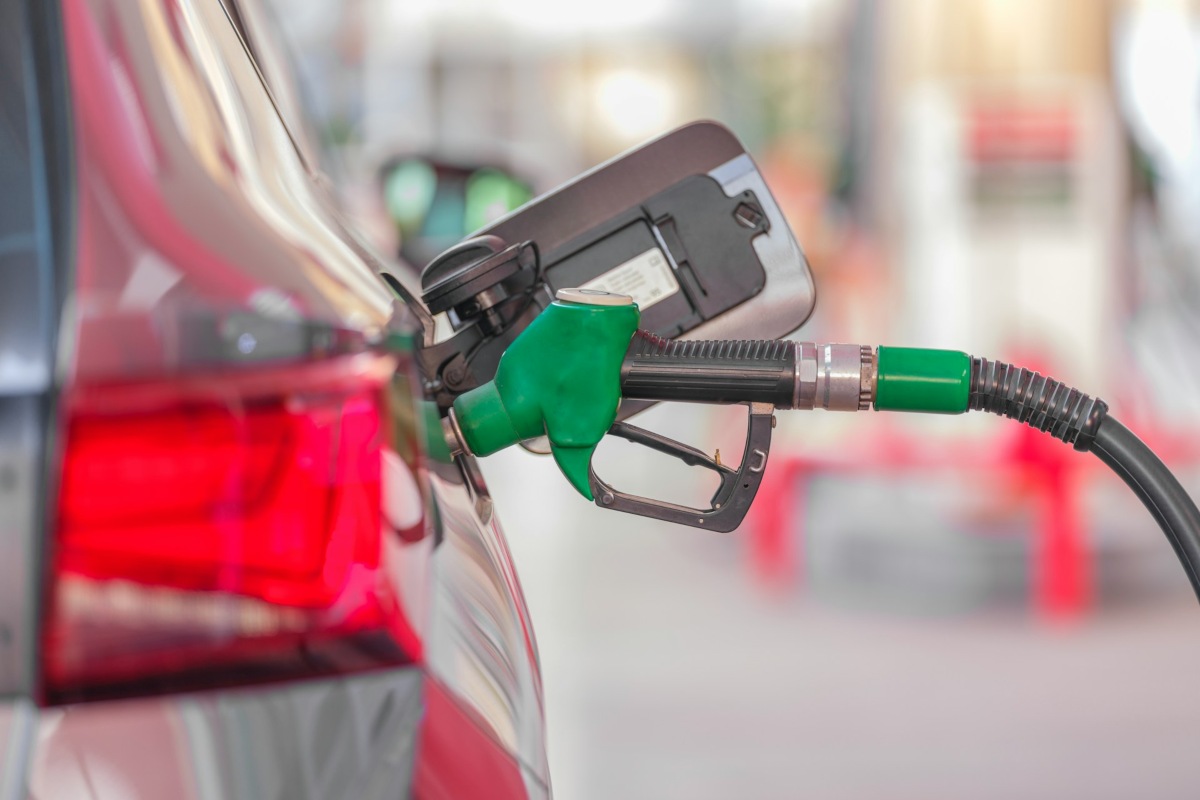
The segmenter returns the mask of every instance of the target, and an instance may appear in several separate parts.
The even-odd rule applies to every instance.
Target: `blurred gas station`
[[[616,0],[588,5],[539,0],[274,0],[276,20],[302,81],[296,105],[320,140],[324,171],[380,248],[419,269],[437,253],[521,204],[637,144],[696,118],[718,119],[749,146],[806,253],[818,284],[817,312],[795,338],[956,348],[1023,363],[1100,395],[1180,473],[1192,493],[1200,489],[1200,128],[1200,2],[1153,0]],[[549,459],[514,450],[483,460],[525,589],[542,653],[552,774],[560,797],[1107,797],[1152,796],[1195,797],[1200,739],[1200,635],[1189,585],[1151,519],[1114,476],[1039,434],[998,420],[795,414],[781,418],[766,480],[751,517],[736,534],[716,535],[603,512],[572,494]],[[740,452],[744,415],[739,410],[678,406],[647,411],[643,424],[707,451]],[[641,491],[703,497],[711,486],[607,444],[598,469]]]

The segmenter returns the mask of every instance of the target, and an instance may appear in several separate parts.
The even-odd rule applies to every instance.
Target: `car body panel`
[[[384,284],[347,239],[276,111],[259,75],[220,2],[129,3],[118,0],[64,0],[64,22],[77,124],[80,131],[77,170],[81,200],[77,273],[79,345],[70,374],[76,380],[170,373],[210,354],[192,347],[185,325],[191,312],[238,309],[266,317],[378,334],[390,321],[394,303]]]
[[[421,672],[414,668],[250,689],[116,701],[42,710],[38,716],[35,753],[30,770],[28,798],[39,800],[69,797],[134,797],[209,800],[216,798],[247,798],[313,800],[320,798],[395,798],[410,781],[418,727],[422,717]]]
[[[414,780],[414,796],[426,800],[451,800],[464,797],[486,797],[501,800],[549,797],[545,783],[529,770],[506,756],[483,729],[478,718],[473,715],[437,681],[430,681],[426,688],[426,700],[429,718],[422,730],[420,746],[421,757]]]
[[[65,408],[78,389],[115,380],[169,380],[216,367],[254,378],[258,364],[303,359],[314,346],[381,349],[410,324],[377,273],[384,266],[354,235],[284,119],[229,12],[244,5],[248,21],[262,18],[252,4],[204,0],[61,0],[62,33],[73,108],[74,269],[60,321],[52,302],[39,352],[58,361],[42,363],[40,394],[0,398],[0,501],[0,554],[4,555],[0,601],[0,696],[0,758],[5,766],[0,797],[124,796],[219,797],[435,797],[508,787],[504,796],[548,797],[540,673],[526,605],[501,531],[472,461],[426,465],[424,455],[383,466],[385,514],[395,526],[412,523],[429,534],[388,539],[388,570],[426,657],[422,664],[347,675],[156,696],[39,707],[37,630],[44,624],[39,581],[42,544],[51,540],[54,476],[58,468],[58,392]],[[258,352],[246,354],[198,322],[237,314],[253,322]],[[412,430],[416,397],[393,411]],[[51,475],[51,492],[37,485],[41,475]],[[469,758],[452,745],[471,741]]]
[[[443,538],[435,557],[429,634],[425,643],[425,660],[430,673],[451,691],[497,742],[544,783],[548,781],[544,732],[541,679],[535,642],[525,603],[506,543],[481,479],[462,482],[459,466],[473,472],[478,469],[472,457],[431,468],[431,479]]]

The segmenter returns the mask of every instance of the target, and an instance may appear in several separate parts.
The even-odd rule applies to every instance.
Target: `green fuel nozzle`
[[[969,358],[961,353],[880,348],[878,356],[872,349],[855,345],[823,345],[786,341],[669,341],[638,329],[639,309],[628,296],[583,289],[564,289],[503,353],[494,380],[455,399],[451,425],[465,450],[482,457],[529,439],[546,435],[555,460],[568,481],[586,498],[606,507],[723,531],[737,526],[747,511],[764,472],[776,409],[860,410],[870,407],[950,413],[966,411]],[[721,482],[709,509],[693,509],[624,494],[598,478],[591,466],[593,454],[606,433],[615,435],[716,473]],[[750,409],[745,451],[736,469],[697,450],[617,420],[621,399],[748,404]]]
[[[638,308],[628,296],[583,289],[559,290],[556,300],[530,324],[502,355],[494,380],[456,398],[452,408],[465,445],[476,455],[488,455],[527,439],[547,436],[555,461],[572,485],[590,500],[594,499],[588,481],[591,458],[598,444],[615,422],[621,397],[621,364],[639,322]]]
[[[1132,487],[1170,539],[1200,597],[1200,510],[1157,457],[1124,426],[1107,416],[1106,403],[1033,371],[955,351],[776,341],[669,341],[637,329],[640,312],[629,297],[585,290],[561,290],[555,302],[532,322],[503,354],[494,380],[455,399],[449,423],[463,449],[482,456],[545,434],[562,473],[582,495],[606,508],[718,532],[736,529],[749,510],[765,473],[776,409],[880,410],[948,414],[980,410],[1006,417],[1043,431],[1081,451],[1093,451]],[[594,450],[607,433],[716,473],[720,482],[708,509],[686,507],[621,492],[598,477],[591,465]],[[689,446],[617,420],[621,398],[747,404],[749,413],[745,449],[736,468]]]
[[[769,340],[670,341],[638,329],[639,309],[628,296],[568,288],[557,293],[557,300],[531,323],[502,355],[494,380],[455,399],[451,424],[465,449],[480,457],[545,434],[560,470],[580,493],[603,507],[718,531],[733,530],[746,515],[765,472],[776,409],[877,410],[950,414],[982,409],[1029,424],[1081,449],[1089,448],[1107,408],[1102,402],[1036,373],[954,351]],[[696,509],[623,493],[598,477],[590,464],[597,445],[608,433],[718,474],[719,486],[708,509]],[[745,449],[736,467],[696,449],[617,420],[621,398],[726,404],[741,403],[750,407]]]

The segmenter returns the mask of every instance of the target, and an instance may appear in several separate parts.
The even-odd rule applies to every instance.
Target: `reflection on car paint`
[[[41,711],[36,734],[38,745],[27,786],[31,800],[77,797],[207,800],[215,798],[284,798],[304,800],[323,798],[389,798],[410,782],[417,730],[422,716],[420,671],[412,669],[243,691],[133,700]]]
[[[428,668],[487,723],[492,734],[527,766],[545,779],[546,769],[541,682],[531,625],[504,537],[494,516],[481,520],[472,510],[475,506],[456,464],[436,466],[430,479],[441,520],[443,540],[434,558],[431,624],[425,651]]]
[[[115,0],[69,0],[64,4],[79,122],[88,132],[80,140],[79,352],[75,362],[82,378],[165,371],[183,366],[189,318],[198,308],[320,323],[334,328],[378,334],[391,315],[392,301],[383,284],[345,238],[290,137],[219,2],[126,3]]]

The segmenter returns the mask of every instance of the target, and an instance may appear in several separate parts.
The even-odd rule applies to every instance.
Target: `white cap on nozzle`
[[[582,288],[564,288],[556,291],[556,299],[560,301],[580,304],[600,306],[623,306],[633,304],[633,299],[629,295],[606,292],[601,290]]]

